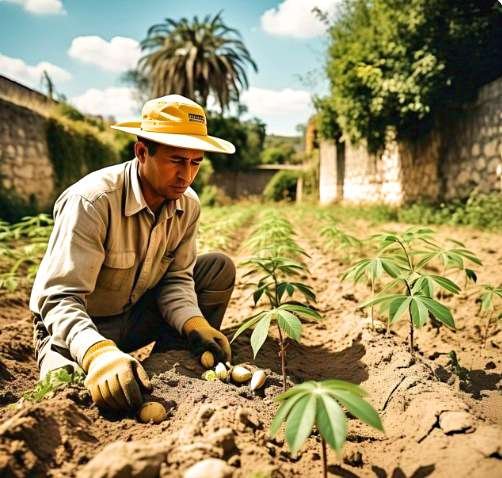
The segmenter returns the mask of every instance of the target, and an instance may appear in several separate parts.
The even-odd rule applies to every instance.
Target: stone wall
[[[31,89],[5,77],[0,74],[0,99],[2,99],[30,109],[44,115],[57,103],[41,93]]]
[[[260,195],[262,194],[268,181],[272,178],[277,171],[269,169],[255,169],[247,172],[237,171],[219,171],[214,173],[211,179],[211,183],[222,189],[226,195],[233,199],[242,197]]]
[[[464,107],[462,111],[437,121],[438,125],[431,133],[412,142],[397,142],[390,132],[383,154],[371,155],[364,146],[356,147],[347,142],[322,141],[320,145],[320,202],[326,203],[336,200],[383,202],[399,204],[423,199],[433,201],[467,196],[475,189],[481,192],[496,191],[500,186],[500,179],[497,175],[497,167],[502,170],[502,78],[482,87],[476,101]]]
[[[54,187],[54,175],[47,148],[46,131],[46,118],[31,110],[0,99],[0,188],[10,193],[14,193],[25,201],[35,198],[39,207],[43,209],[50,206]]]
[[[481,90],[477,101],[469,107],[465,108],[460,121],[453,121],[449,131],[445,132],[443,141],[447,142],[448,147],[444,148],[444,158],[440,165],[441,173],[444,178],[443,191],[446,198],[466,195],[476,187],[479,191],[486,192],[497,189],[500,185],[500,180],[497,176],[497,166],[502,164],[502,78],[487,85]]]

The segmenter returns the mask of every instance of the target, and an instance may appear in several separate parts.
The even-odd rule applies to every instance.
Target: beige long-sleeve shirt
[[[190,188],[177,200],[164,203],[156,218],[142,196],[138,173],[139,160],[135,159],[92,172],[65,190],[57,200],[54,207],[54,227],[48,243],[48,247],[39,267],[30,297],[30,309],[40,315],[55,344],[69,349],[71,355],[80,364],[87,349],[95,343],[104,339],[98,331],[91,318],[115,315],[125,312],[135,304],[145,292],[158,284],[156,291],[157,302],[163,318],[181,333],[183,325],[190,317],[202,315],[198,306],[193,279],[193,269],[196,258],[196,237],[200,208],[197,196]]]

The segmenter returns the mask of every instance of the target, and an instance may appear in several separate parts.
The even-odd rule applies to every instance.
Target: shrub
[[[457,199],[449,202],[436,204],[424,202],[418,202],[401,208],[398,212],[398,221],[414,224],[434,224],[467,225],[481,229],[496,230],[502,230],[502,194],[498,193],[481,194],[474,192],[465,200]]]
[[[284,171],[280,171],[273,176],[266,186],[263,194],[264,194],[265,199],[274,201],[287,200],[292,201],[296,199],[296,189],[297,181],[299,177],[299,172],[285,170]]]
[[[58,194],[83,176],[90,172],[119,162],[119,154],[112,145],[100,140],[91,127],[84,125],[71,124],[71,122],[61,122],[54,118],[49,118],[47,124],[47,141],[50,159],[53,165],[55,174],[55,193]]]

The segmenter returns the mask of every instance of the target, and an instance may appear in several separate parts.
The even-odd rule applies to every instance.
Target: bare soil
[[[379,322],[373,330],[367,312],[356,308],[370,294],[366,286],[340,282],[340,274],[347,266],[340,251],[326,251],[312,215],[291,214],[298,231],[298,240],[311,256],[309,264],[311,275],[305,279],[318,293],[318,308],[326,320],[304,326],[302,344],[290,343],[287,350],[288,375],[292,383],[313,379],[339,378],[360,384],[369,392],[369,399],[383,417],[385,435],[351,418],[347,443],[341,457],[329,451],[329,476],[356,477],[502,477],[502,396],[500,392],[502,373],[502,332],[493,326],[483,350],[483,327],[471,290],[443,299],[452,310],[458,330],[454,332],[429,325],[416,332],[415,360],[408,351],[407,323],[398,324],[388,335]],[[251,363],[269,371],[266,387],[254,395],[247,387],[201,380],[202,368],[186,350],[150,355],[150,346],[138,352],[155,385],[151,398],[163,402],[168,410],[168,418],[161,424],[140,424],[134,416],[102,412],[93,405],[85,388],[71,387],[35,404],[20,398],[36,384],[38,373],[33,355],[31,323],[27,305],[29,290],[0,296],[0,476],[13,477],[35,476],[122,477],[181,477],[187,468],[205,458],[224,459],[235,477],[321,477],[320,439],[314,433],[297,456],[291,456],[281,434],[273,440],[267,431],[277,407],[274,397],[282,391],[275,329],[254,362],[247,334],[240,337],[233,343],[234,363]],[[478,269],[479,283],[502,283],[502,236],[468,229],[440,227],[440,236],[464,241],[483,261],[483,267]],[[249,290],[245,289],[241,270],[224,324],[224,332],[230,337],[239,323],[253,311]],[[469,371],[461,380],[448,363],[447,353],[455,349],[461,365]],[[366,222],[353,223],[351,231],[363,236],[374,229]],[[231,253],[238,263],[247,252],[236,247]],[[236,244],[244,241],[247,230],[238,231]],[[399,229],[405,225],[389,225],[385,227]]]

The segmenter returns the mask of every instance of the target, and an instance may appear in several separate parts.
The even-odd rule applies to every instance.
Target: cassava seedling
[[[502,311],[500,307],[502,300],[502,286],[497,287],[489,284],[481,285],[481,292],[478,298],[480,301],[480,313],[481,317],[486,319],[485,329],[483,336],[483,346],[482,344],[483,351],[486,351],[486,346],[490,328],[493,320],[495,317],[495,321],[502,320]]]
[[[252,284],[255,289],[253,296],[255,306],[264,296],[269,300],[270,309],[261,311],[247,319],[237,330],[232,338],[232,342],[243,332],[249,328],[254,327],[251,337],[251,344],[255,358],[268,335],[269,328],[272,322],[276,323],[279,336],[279,353],[281,361],[281,368],[283,379],[283,389],[286,390],[286,336],[299,342],[302,329],[301,320],[318,320],[322,317],[307,302],[315,300],[315,294],[309,286],[300,282],[290,280],[292,276],[297,276],[301,272],[306,272],[305,266],[299,263],[283,257],[273,257],[269,258],[254,258],[244,263],[253,267],[246,275],[253,275],[262,274],[258,281]],[[282,302],[286,296],[292,297],[295,292],[303,295],[307,303],[303,304],[296,301]]]
[[[323,477],[327,478],[327,462],[326,443],[338,453],[342,450],[347,434],[347,421],[345,413],[340,405],[344,406],[351,414],[378,430],[384,431],[379,415],[371,405],[362,398],[367,394],[362,388],[354,384],[340,380],[333,380],[317,381],[309,381],[293,387],[276,398],[281,404],[271,424],[270,432],[273,437],[278,433],[282,423],[286,421],[285,437],[291,452],[295,455],[312,432],[313,427],[317,428],[321,439],[321,447],[323,470]]]
[[[443,248],[434,241],[434,231],[427,228],[410,228],[401,234],[385,233],[375,235],[370,238],[378,243],[377,256],[371,259],[363,259],[348,270],[344,276],[357,282],[367,275],[374,277],[388,276],[391,280],[383,286],[382,290],[360,306],[362,308],[379,305],[382,311],[388,313],[388,325],[394,323],[407,312],[410,326],[409,339],[410,352],[414,354],[414,327],[419,328],[429,320],[430,315],[451,329],[455,328],[454,320],[450,310],[436,299],[435,291],[438,287],[454,294],[459,293],[460,287],[446,276],[429,273],[426,268],[434,260],[439,259],[449,265],[453,264],[464,270],[464,260],[480,263],[479,259],[471,252],[459,245],[453,248]],[[475,272],[465,269],[465,274],[472,277]],[[421,244],[424,249],[418,249],[415,244]],[[385,293],[392,290],[399,293]]]

